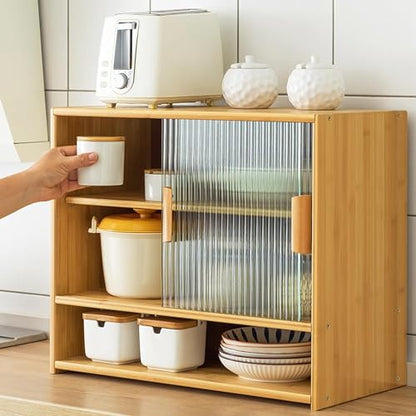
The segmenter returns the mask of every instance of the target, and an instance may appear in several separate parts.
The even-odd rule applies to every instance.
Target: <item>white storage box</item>
[[[196,368],[204,363],[205,357],[206,322],[186,319],[158,317],[158,318],[137,319],[139,324],[141,363],[151,369],[153,369],[176,372],[188,370]]]
[[[85,352],[86,356],[94,361],[111,363],[116,364],[121,364],[138,361],[140,357],[139,334],[137,326],[137,321],[138,315],[130,313],[109,311],[92,311],[94,312],[83,313],[84,327],[84,336]]]

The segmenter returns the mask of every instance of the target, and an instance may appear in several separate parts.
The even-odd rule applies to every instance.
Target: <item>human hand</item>
[[[76,155],[76,145],[72,146],[65,146],[53,148],[40,158],[32,167],[27,170],[28,175],[28,179],[31,183],[31,187],[34,194],[33,199],[37,201],[45,201],[62,197],[65,193],[82,188],[78,183],[77,178],[77,169],[83,167],[92,166],[98,159],[97,153],[87,153]]]

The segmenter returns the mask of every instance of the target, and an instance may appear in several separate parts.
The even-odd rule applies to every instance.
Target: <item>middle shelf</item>
[[[307,332],[311,332],[311,323],[307,321],[293,321],[238,315],[233,315],[184,309],[168,308],[162,306],[160,299],[141,299],[123,298],[112,296],[102,290],[99,290],[70,295],[59,295],[55,297],[55,303],[59,305],[64,305],[113,310],[146,314],[184,318],[242,325],[286,329]]]
[[[138,209],[161,210],[163,206],[161,202],[145,200],[144,196],[136,191],[126,191],[122,192],[112,192],[95,194],[73,195],[67,196],[65,200],[67,203],[80,205],[125,208]],[[242,206],[230,206],[218,204],[204,204],[176,203],[174,202],[172,206],[173,211],[192,212],[202,212],[206,213],[255,216],[289,218],[291,215],[291,210],[277,209],[261,205],[255,208]]]

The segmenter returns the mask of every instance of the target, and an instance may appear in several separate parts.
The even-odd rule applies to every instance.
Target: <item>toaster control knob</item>
[[[125,88],[127,85],[128,81],[128,77],[124,73],[120,73],[116,75],[115,75],[113,79],[113,83],[115,88],[120,89]]]

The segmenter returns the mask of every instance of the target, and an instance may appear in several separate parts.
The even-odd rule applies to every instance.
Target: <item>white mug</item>
[[[124,176],[125,138],[122,136],[77,136],[77,154],[93,152],[98,153],[98,160],[94,165],[78,169],[78,182],[80,185],[93,186],[106,186],[123,185]]]

